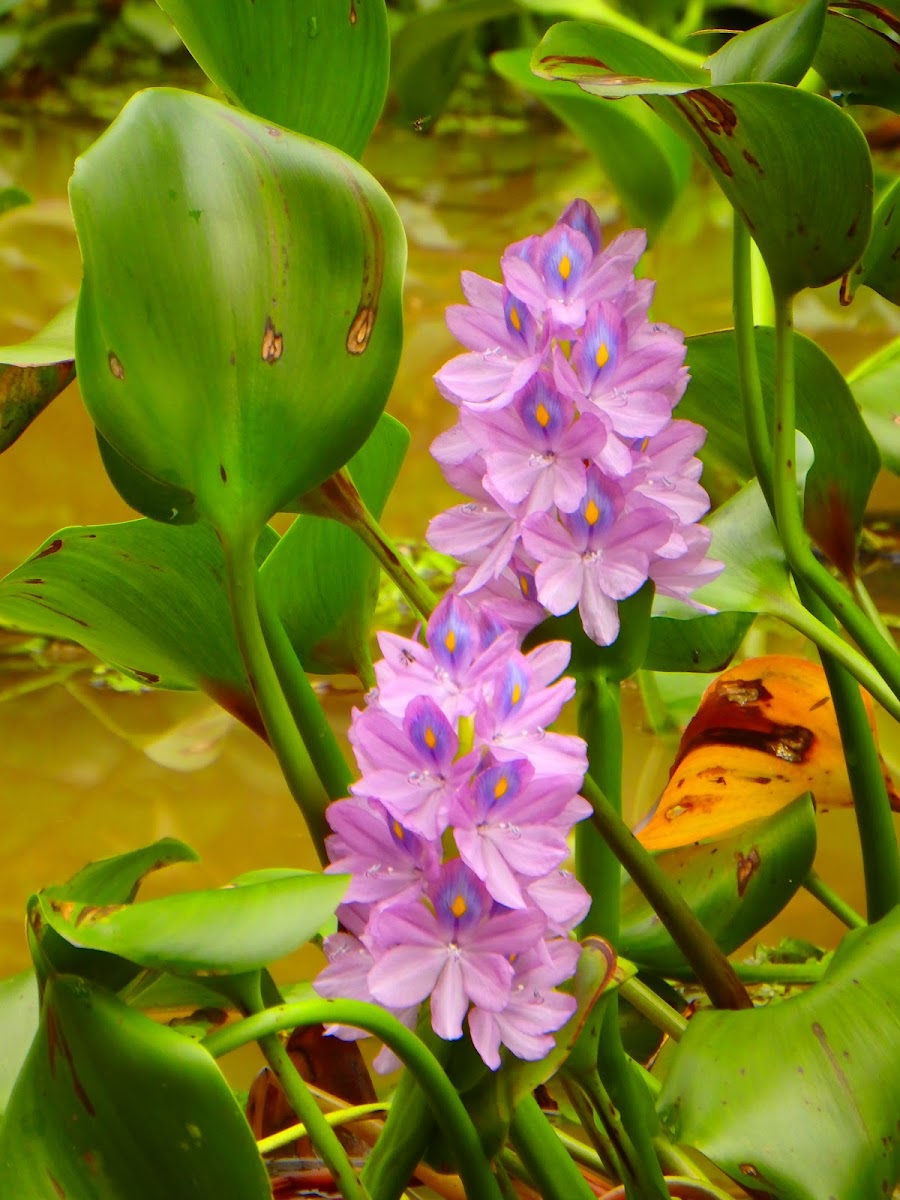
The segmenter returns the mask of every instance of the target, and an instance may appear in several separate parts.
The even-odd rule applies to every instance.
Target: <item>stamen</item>
[[[452,628],[447,631],[444,641],[445,646],[450,655],[454,652],[456,644],[456,636],[455,632]]]
[[[528,577],[524,575],[519,575],[519,585],[522,596],[527,599],[530,593],[530,585]]]
[[[392,828],[393,832],[397,839],[402,841],[405,837],[405,830],[396,819],[393,821]]]
[[[518,681],[516,682],[513,688],[511,696],[511,704],[514,706],[519,703],[522,695],[521,687]]]

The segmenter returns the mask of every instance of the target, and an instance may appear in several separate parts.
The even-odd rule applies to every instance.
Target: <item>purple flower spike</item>
[[[371,936],[376,961],[367,978],[374,999],[393,1008],[417,1004],[430,995],[433,1029],[441,1037],[452,1041],[462,1036],[462,1023],[471,1002],[488,1011],[501,1011],[509,999],[514,972],[509,958],[526,950],[543,933],[546,922],[540,911],[495,913],[487,890],[460,860],[453,860],[442,868],[440,880],[431,892],[433,912],[421,904],[398,904],[372,915]]]
[[[531,247],[527,260],[517,255],[505,255],[501,263],[505,281],[509,291],[523,300],[538,319],[546,317],[553,335],[564,337],[585,323],[586,305],[583,286],[595,256],[590,242],[584,234],[567,225],[558,224]]]

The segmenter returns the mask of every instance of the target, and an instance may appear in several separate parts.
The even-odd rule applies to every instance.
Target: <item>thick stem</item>
[[[735,211],[733,227],[733,314],[740,389],[743,402],[744,420],[750,454],[761,489],[771,510],[772,495],[771,449],[756,350],[753,299],[753,273],[750,236],[740,216]]]
[[[516,1103],[510,1127],[510,1140],[544,1200],[595,1200],[593,1192],[562,1144],[532,1095],[527,1095]],[[479,1199],[481,1194],[471,1193]]]
[[[610,848],[654,910],[716,1007],[733,1009],[750,1008],[752,1004],[734,969],[662,870],[629,829],[589,775],[581,791],[593,808],[593,822]]]
[[[578,732],[587,744],[590,777],[602,791],[617,814],[621,814],[621,785],[623,750],[621,722],[620,689],[618,683],[611,683],[599,673],[581,677],[578,682]],[[576,875],[591,896],[591,908],[580,929],[580,936],[598,935],[615,944],[618,938],[621,889],[621,873],[619,863],[609,845],[591,824],[584,822],[576,827],[575,840]]]
[[[562,1085],[568,1099],[577,1116],[583,1131],[596,1153],[601,1169],[619,1182],[623,1182],[626,1176],[630,1176],[630,1169],[626,1159],[625,1162],[614,1137],[610,1135],[602,1118],[598,1121],[594,1114],[594,1110],[580,1086],[573,1080],[569,1080],[563,1074]]]
[[[391,1109],[381,1135],[370,1152],[363,1170],[362,1178],[372,1195],[380,1200],[394,1200],[402,1194],[418,1164],[426,1152],[435,1128],[436,1123],[424,1100],[419,1082],[408,1072],[404,1072],[392,1099]],[[447,1051],[440,1065],[445,1066]]]
[[[618,989],[620,997],[624,999],[640,1014],[675,1041],[679,1041],[687,1027],[688,1021],[638,978],[634,977],[623,982]]]
[[[279,681],[262,628],[258,606],[258,577],[252,540],[247,539],[224,545],[227,584],[233,624],[250,685],[257,703],[265,729],[292,796],[305,820],[321,862],[327,861],[324,845],[327,828],[324,818],[324,809],[317,789],[310,786],[308,755]]]
[[[812,895],[833,915],[850,929],[866,928],[867,923],[847,902],[830,888],[815,871],[811,870],[804,881],[803,887]]]
[[[252,1041],[258,1041],[282,1030],[315,1024],[340,1024],[363,1029],[377,1036],[394,1051],[420,1086],[424,1097],[457,1157],[460,1175],[470,1196],[485,1200],[502,1200],[500,1190],[492,1173],[477,1132],[455,1088],[435,1057],[420,1040],[391,1014],[374,1005],[358,1001],[321,999],[273,1007],[210,1034],[201,1044],[216,1058]],[[382,1196],[372,1189],[372,1196]]]

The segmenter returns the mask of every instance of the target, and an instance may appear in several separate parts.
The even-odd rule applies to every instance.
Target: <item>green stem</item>
[[[620,984],[618,990],[620,997],[624,999],[639,1013],[675,1041],[679,1041],[686,1029],[688,1022],[684,1017],[664,1001],[650,988],[634,976]]]
[[[773,446],[773,494],[776,524],[802,600],[809,611],[818,607],[811,592],[841,620],[896,696],[900,698],[900,656],[859,609],[845,590],[814,557],[803,527],[797,492],[796,459],[796,409],[792,301],[780,295],[776,300],[775,419]],[[876,921],[900,902],[900,856],[884,778],[865,706],[855,681],[826,653],[822,661],[831,691],[849,775],[862,852],[869,920]]]
[[[625,868],[687,960],[694,974],[704,987],[715,1007],[735,1009],[752,1007],[751,1001],[733,968],[677,890],[653,858],[641,845],[589,775],[582,788],[582,794],[593,806],[593,822],[618,860]]]
[[[370,1152],[363,1170],[362,1178],[372,1195],[380,1200],[394,1200],[403,1193],[417,1165],[425,1154],[435,1129],[435,1122],[417,1080],[408,1072],[404,1072],[392,1098],[391,1108],[382,1133]],[[435,1048],[441,1056],[434,1055],[440,1066],[445,1068],[449,1053],[449,1043],[439,1043]]]
[[[468,1194],[481,1200],[502,1200],[500,1190],[492,1173],[477,1132],[455,1088],[435,1057],[420,1040],[391,1014],[372,1004],[347,1000],[311,1000],[293,1004],[275,1006],[215,1032],[201,1042],[212,1056],[218,1057],[250,1042],[271,1036],[282,1030],[315,1024],[341,1024],[363,1029],[377,1036],[394,1051],[421,1087],[425,1099],[457,1156],[459,1172]]]
[[[818,982],[824,974],[826,967],[821,961],[807,963],[784,963],[730,964],[738,977],[745,984],[778,983],[790,985],[812,984]],[[691,972],[683,970],[668,971],[666,976],[672,979],[690,982],[692,978]]]
[[[388,1105],[384,1102],[373,1103],[350,1106],[334,1112],[323,1114],[325,1122],[333,1128],[349,1124],[367,1116],[387,1111]],[[307,1127],[301,1123],[296,1124],[262,1139],[257,1142],[257,1150],[262,1155],[281,1148],[307,1135]]]
[[[510,1140],[539,1192],[543,1200],[594,1200],[594,1193],[565,1149],[533,1096],[529,1094],[518,1101],[513,1112],[510,1128]],[[481,1194],[472,1192],[472,1196],[481,1200]]]
[[[802,886],[821,903],[825,908],[850,929],[866,928],[867,922],[847,902],[830,888],[814,870],[810,870]]]
[[[894,645],[894,639],[880,611],[871,596],[862,578],[858,573],[854,573],[853,577],[850,582],[854,595],[860,607],[885,640]]]
[[[751,457],[761,489],[771,509],[772,496],[771,450],[756,349],[753,301],[752,244],[749,233],[740,216],[735,211],[733,226],[733,312],[740,390],[743,401],[744,421]]]
[[[623,751],[621,720],[620,687],[599,673],[579,677],[577,694],[578,712],[578,732],[587,744],[590,778],[603,793],[617,814],[621,814],[621,786]],[[591,824],[584,822],[576,827],[575,838],[576,876],[591,895],[591,908],[580,929],[581,938],[593,935],[601,936],[615,945],[619,932],[619,912],[621,892],[621,872],[615,853]]]
[[[224,545],[227,583],[234,628],[250,684],[267,734],[293,798],[305,820],[321,862],[325,862],[324,838],[328,832],[324,817],[324,806],[309,785],[309,759],[278,678],[262,628],[258,603],[258,577],[252,540],[246,539],[236,543]]]
[[[606,1177],[610,1175],[610,1168],[594,1148],[573,1137],[557,1127],[555,1131],[558,1139],[572,1159],[599,1175]]]
[[[307,752],[328,798],[334,800],[346,797],[353,776],[323,709],[295,652],[284,627],[265,588],[259,587],[259,612],[265,638],[276,672],[292,717],[300,733]]]
[[[416,612],[427,620],[438,603],[437,599],[368,509],[345,468],[327,480],[319,488],[320,496],[334,517],[349,527],[372,553],[385,572],[394,582]]]
[[[561,1079],[563,1088],[584,1132],[595,1152],[602,1171],[621,1183],[626,1177],[633,1183],[628,1162],[620,1152],[615,1139],[607,1129],[605,1121],[602,1116],[595,1117],[594,1110],[580,1086],[563,1075]]]
[[[315,1149],[330,1172],[344,1200],[367,1200],[368,1194],[362,1186],[342,1144],[300,1075],[277,1031],[262,1032],[255,1038],[270,1068],[281,1087],[290,1106],[303,1124]],[[244,1008],[251,1014],[246,1021],[251,1021],[266,1016],[260,985],[260,972],[256,972],[239,980],[232,979],[232,989]]]
[[[788,563],[798,583],[805,584],[821,599],[860,647],[896,697],[900,700],[900,657],[895,646],[887,642],[857,605],[850,594],[815,557],[803,526],[797,492],[796,453],[796,403],[794,377],[793,315],[791,297],[778,296],[776,302],[775,418],[773,444],[773,495],[776,523]]]

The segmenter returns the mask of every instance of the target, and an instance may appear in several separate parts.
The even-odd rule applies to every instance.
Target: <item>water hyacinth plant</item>
[[[900,1176],[900,859],[890,806],[898,802],[876,748],[870,695],[890,719],[900,717],[900,654],[858,571],[856,546],[880,456],[896,469],[892,347],[847,381],[819,347],[794,331],[794,297],[839,279],[844,303],[863,285],[898,303],[893,181],[873,214],[873,163],[853,105],[898,105],[896,19],[871,5],[861,19],[812,0],[736,36],[704,63],[686,40],[696,9],[651,29],[597,4],[602,21],[551,24],[537,47],[503,48],[493,66],[551,105],[596,151],[626,204],[658,236],[694,156],[709,169],[734,211],[733,329],[689,337],[653,317],[654,282],[639,275],[647,234],[634,228],[608,239],[589,200],[573,198],[552,226],[507,246],[496,281],[463,270],[464,304],[449,303],[446,323],[464,350],[436,372],[437,390],[458,412],[432,453],[465,502],[426,520],[429,543],[459,565],[440,597],[378,524],[410,437],[384,409],[400,355],[405,233],[389,195],[359,161],[389,87],[389,17],[383,0],[350,3],[163,0],[161,8],[228,103],[168,88],[140,92],[77,163],[70,194],[85,275],[77,303],[35,340],[2,350],[0,448],[5,449],[77,371],[108,475],[138,519],[59,530],[0,582],[0,625],[33,638],[74,639],[137,688],[201,689],[270,745],[323,869],[270,863],[216,888],[138,900],[147,873],[198,856],[174,837],[96,862],[27,901],[30,972],[0,983],[0,1194],[20,1200],[254,1200],[315,1193],[372,1200],[427,1194],[474,1200],[771,1196],[783,1200],[865,1200],[892,1193]],[[461,48],[488,19],[500,40],[535,24],[505,21],[513,3],[463,3],[395,16],[395,94],[402,112],[418,94],[429,125]],[[673,723],[675,687],[696,701],[663,798],[634,833],[623,818],[622,684],[637,678],[651,723]],[[854,806],[867,909],[863,917],[816,872],[816,801]],[[802,887],[849,929],[833,954],[799,941],[734,961]],[[309,675],[356,675],[365,695],[349,722],[350,766]],[[757,614],[791,625],[821,656],[821,666],[741,648]],[[380,630],[372,662],[373,613],[382,569],[421,624]],[[245,1106],[217,1060],[254,1041],[267,1063]],[[325,953],[312,981],[276,982],[271,966],[310,940]],[[375,1072],[401,1071],[376,1097],[359,1041],[378,1039]],[[712,465],[721,502],[711,514],[703,468]]]

